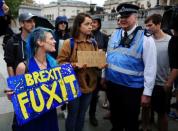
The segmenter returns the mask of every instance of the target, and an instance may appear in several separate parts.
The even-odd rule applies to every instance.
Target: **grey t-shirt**
[[[164,37],[158,40],[156,40],[154,39],[156,45],[157,51],[157,71],[155,85],[157,85],[164,86],[165,82],[165,81],[168,77],[170,70],[169,64],[168,51],[168,44],[171,37],[172,36],[170,36],[166,34]]]

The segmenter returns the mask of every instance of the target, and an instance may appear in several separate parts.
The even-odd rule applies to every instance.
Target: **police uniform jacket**
[[[137,33],[134,37],[131,43],[130,47],[126,48],[122,46],[120,42],[122,36],[123,38],[124,34],[124,30],[122,29],[116,29],[116,30],[112,35],[110,39],[108,44],[107,55],[108,68],[104,71],[106,80],[112,81],[114,83],[125,86],[131,88],[144,88],[143,95],[146,95],[151,96],[155,81],[156,73],[156,67],[157,63],[156,54],[156,48],[155,43],[152,37],[145,35],[144,30],[137,31]],[[131,35],[136,28],[136,24],[132,29],[128,31],[128,35]]]

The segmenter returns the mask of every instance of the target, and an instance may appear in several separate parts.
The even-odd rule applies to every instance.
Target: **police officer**
[[[158,127],[159,131],[168,131],[168,117],[167,119],[168,106],[169,106],[167,102],[168,102],[167,93],[168,95],[167,89],[164,89],[164,86],[167,79],[170,71],[169,67],[168,48],[168,44],[171,37],[162,31],[161,26],[162,16],[159,14],[153,14],[148,17],[147,17],[145,21],[145,25],[149,31],[153,34],[153,38],[155,42],[157,51],[157,72],[154,89],[152,94],[152,98],[151,102],[152,106],[151,106],[153,111],[156,111],[158,114]],[[148,108],[143,108],[142,111],[142,115],[147,116],[148,118],[148,113],[150,113],[146,111],[150,109]],[[145,126],[147,128],[148,128],[146,124]],[[144,113],[145,111],[145,115]]]
[[[139,7],[135,5],[129,4],[120,4],[117,8],[117,10],[121,16],[120,19],[120,24],[121,28],[115,30],[110,39],[108,44],[107,55],[107,60],[108,66],[104,72],[103,76],[106,80],[108,94],[108,98],[110,103],[111,116],[112,130],[110,131],[123,131],[124,129],[127,131],[138,131],[138,118],[140,109],[140,105],[145,106],[143,107],[149,106],[153,88],[156,74],[156,49],[155,44],[153,39],[147,32],[137,25],[137,14]]]

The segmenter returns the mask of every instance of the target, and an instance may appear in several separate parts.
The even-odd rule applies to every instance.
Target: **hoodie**
[[[66,16],[58,16],[55,21],[55,26],[54,37],[56,41],[56,43],[55,47],[56,51],[50,54],[54,57],[52,58],[55,58],[56,59],[59,53],[58,50],[59,52],[58,48],[59,50],[59,41],[62,40],[60,41],[65,40],[69,38],[70,38],[70,36],[68,32],[68,20]],[[65,22],[66,24],[65,34],[63,35],[62,36],[62,31],[58,29],[58,26],[60,22]]]
[[[108,43],[108,41],[109,37],[105,34],[100,31],[101,27],[101,18],[97,16],[92,17],[93,20],[97,20],[99,24],[99,26],[97,30],[93,31],[93,37],[97,42],[99,50],[100,49],[104,49],[102,50],[106,51]]]

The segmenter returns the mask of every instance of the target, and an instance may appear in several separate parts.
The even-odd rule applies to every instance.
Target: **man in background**
[[[50,54],[56,59],[58,55],[60,52],[60,50],[63,44],[64,40],[68,39],[69,38],[70,38],[68,27],[68,20],[66,16],[58,16],[55,21],[55,26],[54,37],[56,41],[56,46],[55,44],[56,51]]]
[[[93,37],[96,41],[99,49],[100,50],[106,51],[108,42],[108,36],[100,31],[102,25],[101,24],[101,18],[97,16],[96,16],[92,18],[92,29]],[[98,70],[98,75],[97,86],[94,92],[93,91],[92,99],[90,104],[89,113],[89,117],[90,123],[94,126],[98,126],[98,122],[96,118],[96,110],[98,99],[98,93],[101,88],[102,88],[100,84],[101,76],[101,70]]]
[[[13,76],[17,73],[15,73],[16,68],[19,63],[24,61],[25,60],[26,60],[25,54],[26,39],[28,35],[35,27],[34,19],[32,18],[35,16],[30,13],[23,13],[19,15],[19,19],[20,31],[22,31],[18,34],[12,36],[12,38],[10,38],[5,46],[4,55],[4,59],[7,65],[7,69],[9,76]]]
[[[157,72],[156,76],[155,85],[153,91],[151,103],[152,110],[157,112],[158,114],[158,125],[159,131],[168,131],[168,119],[167,115],[168,109],[168,95],[167,97],[168,91],[164,86],[170,72],[169,67],[168,48],[168,44],[171,37],[172,36],[170,36],[162,31],[161,26],[162,16],[159,14],[152,14],[152,15],[146,18],[145,23],[147,29],[152,33],[154,41],[155,41],[157,52]],[[148,113],[146,112],[145,116],[148,116]],[[142,109],[145,110],[150,110],[148,109]]]

